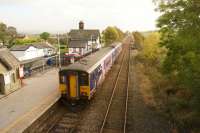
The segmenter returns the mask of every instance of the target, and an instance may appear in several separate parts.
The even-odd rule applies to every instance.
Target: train
[[[91,100],[94,95],[96,92],[98,86],[104,81],[106,73],[108,72],[115,61],[120,54],[122,50],[122,43],[113,43],[111,46],[102,48],[98,51],[81,59],[73,64],[71,64],[67,66],[61,67],[59,71],[59,89],[61,93],[61,99],[63,99],[66,101],[73,103],[77,101],[84,100]]]

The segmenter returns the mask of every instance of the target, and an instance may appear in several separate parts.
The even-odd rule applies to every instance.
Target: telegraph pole
[[[59,49],[59,56],[58,54],[59,60],[59,68],[61,68],[61,62],[60,51],[61,53],[60,48],[60,42],[59,33],[57,37]]]

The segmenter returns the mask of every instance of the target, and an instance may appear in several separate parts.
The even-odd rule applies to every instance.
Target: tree
[[[48,32],[44,32],[40,34],[40,38],[46,41],[46,39],[47,41],[50,35]]]
[[[134,32],[132,33],[134,37],[135,41],[135,44],[138,49],[142,49],[142,48],[144,44],[144,39],[145,39],[143,35],[139,32],[135,31],[137,32]]]
[[[116,26],[114,27],[117,31],[118,35],[118,41],[122,41],[122,39],[123,39],[125,35],[123,31],[117,27]]]
[[[6,38],[7,32],[6,34],[7,27],[4,23],[0,23],[0,39],[3,43],[4,44],[5,44]]]
[[[17,35],[17,31],[15,27],[10,26],[7,28],[8,40],[9,47],[11,47],[15,44]]]
[[[103,32],[103,39],[106,45],[109,45],[114,42],[118,40],[119,38],[119,36],[117,31],[114,27],[110,27],[110,26],[106,28]]]
[[[60,36],[60,44],[62,45],[66,45],[67,47],[68,43],[68,38],[67,34],[63,34],[61,35]]]
[[[184,81],[184,84],[188,86],[186,87],[191,87],[193,86],[190,85],[195,84],[193,87],[198,86],[200,87],[200,83],[197,79],[197,81],[193,80],[191,81],[192,78],[196,79],[199,78],[195,73],[195,72],[200,73],[200,69],[198,61],[200,57],[199,51],[200,47],[200,37],[199,39],[200,33],[200,18],[199,20],[200,12],[200,3],[196,0],[177,0],[169,1],[164,3],[159,0],[159,10],[164,13],[158,20],[158,24],[156,25],[160,28],[161,36],[161,44],[167,48],[169,49],[168,54],[164,64],[164,66],[166,73],[177,73],[177,75],[180,79],[180,81]],[[194,83],[194,82],[198,82],[199,83]]]
[[[17,33],[17,31],[15,27],[11,26],[10,25],[7,29],[7,33],[12,37],[16,37]]]
[[[151,34],[147,36],[144,40],[144,46],[142,52],[145,57],[146,58],[154,63],[151,64],[159,63],[162,58],[161,59],[162,55],[163,57],[164,51],[163,49],[159,47],[160,36],[158,32],[151,32],[153,33],[149,33]]]
[[[0,23],[0,40],[2,41],[4,45],[7,44],[8,44],[8,47],[12,47],[10,46],[14,45],[16,39],[17,33],[17,31],[15,27],[11,26],[7,27],[7,25],[3,23]]]
[[[7,35],[7,25],[3,23],[0,23],[0,39],[3,43],[4,44],[5,44]]]
[[[158,10],[163,14],[159,17],[157,25],[160,29],[161,37],[161,45],[167,48],[168,52],[163,64],[163,73],[170,78],[176,79],[177,84],[178,84],[180,89],[185,90],[191,93],[191,97],[188,99],[184,99],[193,112],[198,112],[200,115],[200,56],[200,4],[199,0],[155,0],[156,4],[158,5]]]

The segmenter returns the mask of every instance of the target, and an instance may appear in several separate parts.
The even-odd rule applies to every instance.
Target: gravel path
[[[170,128],[167,120],[164,118],[154,109],[145,104],[142,94],[140,92],[139,84],[140,82],[138,81],[137,74],[134,68],[136,64],[135,59],[134,61],[135,54],[132,50],[131,55],[130,75],[130,85],[129,98],[128,117],[128,127],[127,131],[130,133],[170,133]]]

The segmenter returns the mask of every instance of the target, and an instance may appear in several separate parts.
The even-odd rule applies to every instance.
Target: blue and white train
[[[107,73],[121,52],[122,50],[122,44],[120,43],[114,43],[112,46],[103,48],[96,52],[88,56],[83,58],[75,63],[65,67],[62,67],[59,72],[59,78],[60,84],[59,88],[61,92],[62,96],[62,98],[68,101],[75,101],[83,99],[90,100],[93,96],[94,95],[99,84],[101,84],[105,78],[106,73]]]

